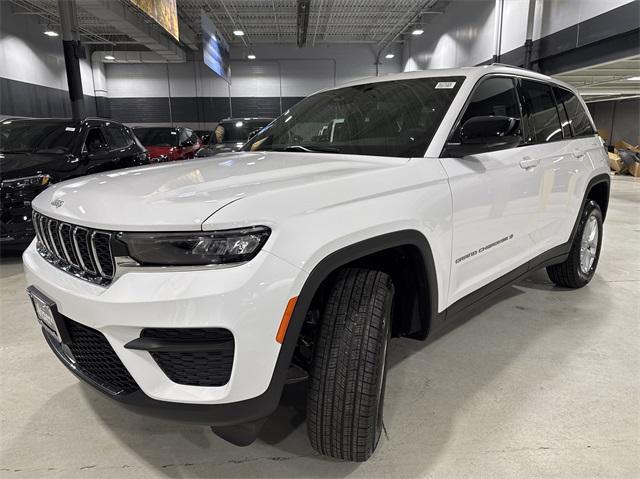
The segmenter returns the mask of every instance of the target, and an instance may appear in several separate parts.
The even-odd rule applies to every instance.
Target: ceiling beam
[[[308,29],[310,12],[310,0],[297,0],[297,46],[301,48],[306,44],[307,38]]]

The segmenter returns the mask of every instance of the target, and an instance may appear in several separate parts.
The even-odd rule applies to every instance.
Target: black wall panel
[[[174,123],[212,123],[228,117],[277,117],[282,113],[299,101],[304,97],[232,97],[230,102],[228,97],[173,97],[169,100],[165,97],[143,98],[118,98],[96,97],[84,95],[86,116],[110,118],[126,123],[169,123],[172,118]],[[0,115],[7,116],[42,117],[71,117],[70,101],[67,91],[16,81],[0,77]]]
[[[232,107],[232,116],[237,118],[258,117],[265,117],[274,118],[280,115],[280,97],[231,97]]]
[[[230,117],[230,103],[228,97],[202,97],[197,99],[197,117],[194,121],[206,122],[210,123],[217,122],[221,119]]]
[[[67,91],[18,81],[4,78],[0,78],[0,114],[4,116],[13,116],[43,118],[50,117],[71,117],[71,110],[69,96]],[[84,95],[85,116],[97,116],[96,99],[92,96]]]
[[[109,102],[111,117],[115,120],[127,123],[170,123],[169,98],[110,98]]]

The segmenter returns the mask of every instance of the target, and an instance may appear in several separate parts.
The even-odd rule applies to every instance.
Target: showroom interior
[[[4,366],[0,382],[0,477],[445,477],[640,477],[640,4],[637,0],[0,0],[0,215],[0,357]],[[156,414],[147,415],[114,399],[74,376],[75,359],[60,365],[67,335],[53,318],[62,349],[54,355],[39,301],[52,311],[48,298],[33,292],[33,278],[52,265],[23,265],[23,252],[39,255],[40,242],[73,264],[93,263],[98,282],[85,281],[69,266],[60,275],[53,317],[67,314],[91,296],[97,305],[166,330],[172,325],[153,323],[153,310],[194,329],[188,318],[205,312],[207,302],[172,300],[181,293],[197,299],[213,288],[237,307],[239,319],[258,309],[266,316],[276,316],[277,342],[241,344],[248,331],[236,331],[233,368],[253,370],[255,384],[270,366],[260,358],[286,348],[287,327],[301,308],[304,288],[288,302],[261,309],[260,295],[283,287],[285,268],[305,269],[316,257],[292,261],[271,244],[296,225],[301,229],[280,248],[301,259],[310,235],[325,236],[340,224],[364,224],[368,209],[358,209],[342,189],[347,174],[392,164],[389,158],[342,164],[338,148],[294,144],[259,156],[267,135],[301,113],[308,96],[349,85],[354,88],[422,78],[421,71],[445,68],[435,88],[461,108],[465,67],[485,69],[488,75],[527,75],[571,89],[584,102],[593,122],[608,186],[598,267],[589,284],[576,290],[557,286],[544,269],[551,261],[510,281],[421,341],[391,325],[381,381],[384,410],[371,457],[358,463],[322,453],[308,437],[309,396],[318,394],[311,379],[315,369],[285,364],[286,379],[276,406],[250,434],[232,422],[239,409],[218,412],[217,425],[171,419],[157,403],[175,383],[153,389],[134,372],[132,382],[155,400]],[[171,281],[153,280],[144,295],[163,307],[146,311],[133,286],[114,301],[108,289],[142,274],[113,245],[132,244],[146,229],[178,235],[219,218],[223,241],[216,245],[243,259],[241,248],[257,248],[237,268],[220,260],[224,284],[206,285],[196,275],[180,276],[182,266],[148,260],[173,275]],[[197,416],[200,397],[217,398],[228,385],[186,387],[157,357],[177,355],[167,336],[142,336],[93,366],[102,372],[127,355],[148,355],[177,384]],[[38,154],[8,149],[10,128],[24,124],[25,137],[51,124],[63,125],[69,149]],[[54,216],[94,183],[84,206],[98,212],[87,225]],[[260,286],[243,297],[230,289],[243,281],[234,271],[254,265]],[[354,188],[382,213],[394,207],[362,180]],[[300,213],[289,229],[278,230],[270,220],[297,203]],[[321,320],[303,311],[294,357],[306,346],[305,328]],[[99,326],[114,345],[128,330],[114,319]],[[335,120],[312,138],[345,136],[345,120]],[[518,231],[508,231],[485,248],[515,248]],[[281,269],[261,277],[260,264],[267,253],[282,263]],[[503,185],[486,182],[483,190],[519,192],[523,184]],[[455,202],[434,193],[420,199],[455,209]],[[208,163],[220,171],[214,191],[207,188]],[[349,245],[359,259],[374,251],[365,242]],[[483,253],[482,249],[448,260],[451,268]],[[96,226],[111,221],[126,224],[112,235]],[[322,217],[327,227],[305,229],[305,218]],[[247,399],[241,414],[257,419],[256,404]],[[318,279],[319,289],[340,274],[337,267]],[[251,227],[225,211],[257,216]],[[468,237],[483,237],[490,226],[470,230],[461,219]],[[350,205],[351,216],[331,215],[337,204]],[[190,216],[172,230],[169,218],[184,216],[188,204]],[[352,418],[337,402],[327,414]],[[36,210],[45,197],[54,221]],[[540,193],[554,194],[547,177],[540,179]],[[194,351],[208,351],[201,337],[190,340]],[[154,258],[159,250],[140,241],[140,250]],[[216,335],[216,351],[235,342]],[[247,161],[242,180],[233,175],[240,161]],[[388,182],[379,188],[391,188],[397,175],[389,165]],[[260,198],[252,209],[241,205],[254,193]],[[72,308],[60,302],[74,293],[79,298]],[[433,228],[438,234],[450,234],[444,221]],[[421,309],[394,304],[392,313]],[[392,91],[379,104],[392,109]],[[248,361],[238,364],[241,347],[246,347]],[[91,250],[83,261],[82,234]],[[482,170],[468,187],[479,188]],[[577,180],[569,180],[570,191],[582,188]],[[84,217],[80,202],[71,217]],[[310,309],[325,296],[309,297]],[[113,263],[104,266],[101,247]],[[66,197],[48,196],[65,187]],[[224,314],[217,305],[206,314]],[[211,396],[195,391],[215,388]],[[97,345],[86,336],[86,349]]]

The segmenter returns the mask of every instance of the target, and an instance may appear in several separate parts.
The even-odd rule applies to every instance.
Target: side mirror
[[[210,135],[208,134],[206,134],[201,136],[201,140],[203,144],[208,144],[210,139]]]
[[[460,143],[447,143],[446,148],[447,154],[454,157],[461,157],[473,154],[489,151],[510,148],[514,147],[520,144],[521,138],[519,130],[520,120],[515,118],[504,116],[477,116],[467,120],[460,129]]]

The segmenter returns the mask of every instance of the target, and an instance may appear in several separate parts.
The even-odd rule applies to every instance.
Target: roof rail
[[[494,62],[489,65],[491,66],[499,66],[506,67],[523,70],[528,71],[532,71],[523,67],[517,66],[512,65],[498,62]]]
[[[104,121],[110,121],[117,122],[117,121],[100,117],[84,117],[81,121],[95,120]]]

